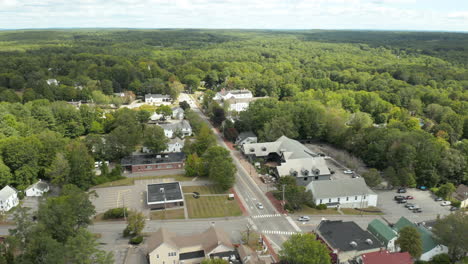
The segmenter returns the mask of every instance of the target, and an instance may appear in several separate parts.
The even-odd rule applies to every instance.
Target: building
[[[18,194],[17,190],[13,188],[8,185],[5,186],[5,187],[0,190],[0,212],[6,212],[15,207],[19,204]]]
[[[357,259],[357,263],[360,264],[413,264],[412,258],[410,254],[407,252],[399,252],[391,253],[387,251],[383,250],[380,251],[364,254],[358,257]]]
[[[126,157],[121,160],[121,164],[123,168],[132,172],[132,173],[139,172],[152,171],[165,170],[180,169],[184,168],[185,162],[185,154],[181,152],[176,153],[156,154],[143,154],[133,155]]]
[[[291,176],[295,177],[297,184],[305,186],[313,181],[320,180],[330,180],[331,173],[324,158],[311,151],[301,143],[285,136],[282,136],[273,142],[245,144],[242,146],[241,150],[248,158],[261,158],[267,162],[272,162],[277,164],[272,171],[276,177]]]
[[[249,132],[244,132],[240,133],[236,139],[235,143],[237,146],[241,146],[245,144],[248,144],[257,143],[258,139],[256,135],[251,131],[247,131]]]
[[[433,233],[423,225],[417,225],[413,223],[406,218],[402,216],[393,227],[395,231],[399,232],[402,228],[406,227],[411,226],[416,228],[420,234],[423,246],[423,253],[420,257],[420,260],[428,261],[436,255],[448,252],[448,248],[444,245],[440,245],[434,237]]]
[[[179,136],[183,137],[192,135],[192,129],[189,122],[186,120],[182,120],[176,123],[158,124],[160,126],[164,129],[165,136],[169,138],[172,138],[178,135],[176,134],[180,132]]]
[[[371,233],[381,242],[382,242],[388,251],[393,252],[397,251],[397,249],[395,243],[398,234],[388,225],[384,223],[378,219],[373,219],[368,225],[367,230]]]
[[[243,245],[239,245],[239,247],[237,247],[237,251],[242,264],[266,264],[266,262],[260,258],[256,251],[253,250],[247,246]]]
[[[464,185],[465,184],[460,184],[457,188],[455,192],[453,193],[453,197],[461,202],[460,207],[460,208],[464,208],[468,207],[468,186]]]
[[[228,110],[231,111],[239,112],[244,111],[249,107],[250,103],[259,99],[263,99],[268,97],[254,97],[252,98],[233,98],[227,99],[219,103],[226,104],[228,104]]]
[[[26,196],[31,197],[43,196],[43,194],[49,191],[49,185],[41,180],[39,180],[39,181],[32,185],[28,187],[25,191]]]
[[[217,92],[213,98],[213,100],[219,101],[226,100],[233,98],[236,99],[240,99],[253,98],[253,96],[252,92],[246,89],[240,90],[227,90],[223,89],[219,92]]]
[[[172,119],[179,120],[185,119],[184,118],[184,110],[180,107],[176,107],[172,108]]]
[[[377,206],[377,194],[372,191],[366,184],[363,178],[350,178],[348,179],[344,179],[321,181],[313,181],[307,185],[306,189],[311,191],[312,193],[315,204],[325,204],[329,207],[352,208],[366,208],[372,206]]]
[[[184,199],[182,189],[179,182],[173,182],[169,183],[163,183],[151,184],[147,185],[147,204],[149,208],[156,209],[163,209],[175,207],[179,207],[184,205]]]
[[[145,97],[145,102],[146,104],[157,105],[170,105],[172,102],[172,100],[170,96],[169,95],[157,94],[146,94]]]
[[[177,137],[173,139],[171,139],[169,140],[167,149],[162,152],[163,153],[175,153],[182,152],[182,150],[184,146],[184,140],[181,139]],[[151,152],[147,147],[143,147],[142,150],[143,153],[151,153]]]
[[[239,263],[237,253],[227,234],[221,229],[213,226],[201,233],[181,236],[171,232],[164,228],[161,228],[149,237],[147,243],[147,251],[150,264],[192,264],[199,263],[206,258],[219,258],[227,260],[233,263]]]
[[[359,227],[356,223],[351,221],[349,222],[324,220],[320,222],[316,230],[317,236],[326,243],[328,247],[332,249],[333,253],[337,254],[338,259],[337,263],[340,263],[348,261],[359,255],[379,251],[383,245],[380,242],[375,236]]]
[[[55,79],[47,79],[46,81],[49,86],[52,85],[57,86],[59,85],[59,81],[58,81]]]

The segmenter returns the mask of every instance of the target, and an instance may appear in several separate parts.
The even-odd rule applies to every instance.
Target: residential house
[[[380,242],[375,236],[359,227],[355,222],[349,221],[350,222],[324,220],[320,222],[316,230],[316,233],[319,239],[325,242],[330,249],[336,254],[338,259],[337,263],[345,263],[359,255],[380,251],[383,245]]]
[[[383,250],[381,250],[381,251],[363,254],[357,258],[357,263],[360,264],[413,264],[413,261],[411,255],[407,252],[397,252],[391,253],[387,251]]]
[[[227,104],[228,106],[228,110],[231,111],[239,112],[247,110],[251,102],[261,99],[268,98],[266,97],[255,97],[251,98],[233,98],[227,99],[219,103],[223,104]]]
[[[219,92],[217,92],[213,98],[213,100],[219,101],[221,100],[225,100],[233,98],[238,99],[253,98],[253,96],[252,92],[246,89],[240,90],[227,90],[223,89]]]
[[[163,153],[175,153],[182,152],[184,146],[185,141],[177,137],[173,139],[171,139],[169,140],[167,149],[162,152]],[[142,152],[145,153],[151,153],[151,152],[148,148],[144,146],[142,149]]]
[[[184,204],[184,198],[182,189],[179,182],[172,182],[168,183],[163,183],[151,184],[147,185],[147,205],[152,209],[164,209],[183,206]]]
[[[465,184],[460,184],[457,188],[455,192],[453,193],[453,197],[461,202],[460,207],[460,208],[464,208],[468,207],[468,186],[464,185]]]
[[[372,191],[366,184],[363,178],[346,178],[348,179],[343,179],[319,181],[312,181],[307,185],[306,189],[311,191],[312,193],[315,204],[325,204],[329,207],[352,208],[366,208],[372,206],[377,206],[377,194]]]
[[[201,263],[204,258],[218,258],[227,260],[233,263],[238,263],[237,253],[227,234],[222,229],[212,226],[202,233],[187,235],[178,235],[169,231],[165,228],[161,228],[149,237],[147,243],[147,251],[150,264],[190,264]]]
[[[411,226],[416,228],[420,234],[423,246],[423,252],[419,260],[428,261],[436,255],[449,252],[446,246],[439,244],[435,238],[433,233],[431,231],[421,224],[417,224],[413,223],[406,218],[402,216],[393,227],[395,231],[399,232],[402,228],[406,227]]]
[[[236,139],[235,144],[235,145],[240,146],[247,144],[257,143],[258,140],[256,135],[251,131],[247,131],[249,132],[244,132],[240,133]]]
[[[149,123],[158,123],[155,121],[159,121],[163,119],[164,115],[160,114],[156,112],[155,112],[150,116],[150,120]]]
[[[259,256],[256,251],[253,250],[247,246],[243,245],[239,245],[241,246],[237,247],[237,251],[238,253],[242,264],[266,264],[265,260],[262,260]]]
[[[170,105],[172,102],[172,100],[170,96],[169,95],[157,94],[146,94],[145,97],[145,102],[146,104],[157,105]]]
[[[183,138],[186,136],[191,136],[192,134],[192,129],[189,122],[186,120],[182,120],[180,121],[175,123],[159,124],[158,125],[162,127],[164,130],[165,136],[169,138],[172,138],[176,136],[180,133],[179,135]]]
[[[13,188],[8,185],[5,186],[5,187],[0,190],[0,212],[6,212],[15,207],[19,204],[18,194],[17,190]]]
[[[184,168],[185,164],[185,154],[181,152],[176,153],[156,154],[133,154],[129,156],[122,159],[121,162],[122,167],[129,171],[133,173],[138,172],[152,171],[167,170],[180,169]]]
[[[297,184],[305,186],[313,181],[320,180],[330,180],[331,173],[324,158],[311,151],[301,143],[285,136],[282,136],[273,142],[244,144],[241,149],[244,155],[251,159],[256,158],[261,158],[270,163],[276,163],[272,172],[276,177],[291,176],[295,177]]]
[[[26,196],[30,197],[34,197],[43,196],[43,194],[49,191],[49,185],[45,182],[41,180],[40,180],[35,183],[27,188],[25,191]]]
[[[176,107],[172,108],[172,119],[179,120],[185,119],[184,118],[184,110],[180,107]]]
[[[387,250],[391,252],[396,252],[397,250],[395,243],[398,233],[389,226],[378,219],[373,219],[368,225],[367,230],[375,236],[379,241],[383,243]]]

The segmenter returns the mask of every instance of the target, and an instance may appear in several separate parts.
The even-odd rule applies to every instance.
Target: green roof
[[[420,234],[423,246],[423,253],[425,253],[431,250],[437,246],[438,244],[436,240],[434,238],[432,232],[431,232],[424,227],[423,226],[419,226],[413,223],[404,217],[401,217],[396,224],[395,223],[394,229],[399,232],[403,227],[411,226],[416,228]]]
[[[382,242],[385,244],[388,244],[390,240],[391,240],[397,236],[396,232],[393,230],[387,225],[378,219],[373,219],[369,224],[367,230],[374,235]]]

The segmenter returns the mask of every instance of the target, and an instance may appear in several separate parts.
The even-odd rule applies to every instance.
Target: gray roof
[[[25,190],[27,190],[31,188],[35,188],[43,192],[47,191],[49,187],[47,183],[40,180],[34,184],[30,186]]]
[[[252,131],[249,131],[245,132],[241,132],[238,136],[238,140],[241,141],[242,141],[247,138],[252,137],[257,137]]]
[[[183,200],[182,190],[179,182],[172,182],[170,183],[163,183],[151,184],[147,185],[147,204],[155,204],[174,201]]]
[[[284,154],[285,159],[291,159],[308,158],[318,156],[318,155],[310,150],[298,141],[289,138],[285,136],[282,136],[274,142],[256,143],[250,144],[246,144],[242,147],[245,154],[253,154],[258,157],[269,156],[267,155],[274,152],[279,155]]]
[[[8,185],[5,186],[5,187],[0,190],[0,200],[4,201],[13,195],[17,193],[17,191],[13,188]]]
[[[181,162],[186,159],[185,158],[185,154],[181,152],[177,152],[175,153],[155,154],[133,155],[126,157],[121,160],[121,165],[123,166],[140,165],[160,164],[171,163]]]
[[[350,221],[351,222],[335,221],[325,220],[320,223],[317,229],[319,236],[325,240],[332,248],[341,251],[351,251],[355,250],[359,251],[368,250],[379,248],[383,246],[379,240],[375,236],[368,232],[362,229],[354,222]],[[351,242],[355,242],[353,246]]]
[[[146,94],[145,97],[145,99],[152,98],[158,98],[169,99],[170,97],[169,95],[157,94]]]
[[[175,112],[182,112],[183,113],[184,112],[183,108],[182,108],[178,106],[177,107],[173,107],[172,110],[173,114]]]
[[[168,144],[174,144],[178,143],[182,145],[184,145],[184,140],[181,139],[177,137],[176,137],[172,139],[170,139]]]
[[[190,123],[186,120],[181,120],[181,121],[176,123],[158,124],[160,126],[165,130],[170,130],[174,131],[179,130],[191,130],[191,128]]]
[[[299,177],[314,176],[318,176],[329,175],[331,174],[324,158],[322,157],[308,157],[310,158],[294,159],[289,159],[287,160],[279,166],[276,167],[279,176],[295,176]]]
[[[318,199],[329,198],[342,197],[359,195],[370,194],[375,194],[366,184],[363,178],[348,178],[350,179],[328,180],[318,181],[314,181],[308,184],[306,188],[311,191],[313,196]]]

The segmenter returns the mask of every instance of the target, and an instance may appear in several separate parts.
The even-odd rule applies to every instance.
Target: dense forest
[[[39,176],[56,177],[54,173],[65,175],[84,175],[82,179],[70,178],[62,183],[74,183],[85,188],[91,185],[89,172],[69,173],[79,159],[87,156],[73,153],[89,152],[86,164],[92,164],[92,159],[117,159],[137,145],[128,135],[140,134],[147,114],[129,110],[112,113],[104,110],[106,104],[118,105],[124,103],[115,93],[130,91],[139,97],[147,93],[166,93],[175,98],[183,90],[249,89],[257,96],[270,96],[252,104],[248,111],[241,114],[235,126],[238,131],[253,130],[264,140],[272,140],[281,133],[299,139],[322,140],[343,148],[362,158],[370,166],[381,170],[397,185],[424,185],[433,186],[449,181],[456,183],[467,182],[468,175],[468,34],[448,33],[345,31],[182,30],[83,30],[15,31],[0,31],[0,80],[0,112],[0,185],[12,183],[23,188]],[[82,100],[97,103],[78,110],[62,101]],[[101,151],[104,137],[120,147],[107,146],[108,151]],[[70,168],[59,168],[60,160],[67,160]]]

